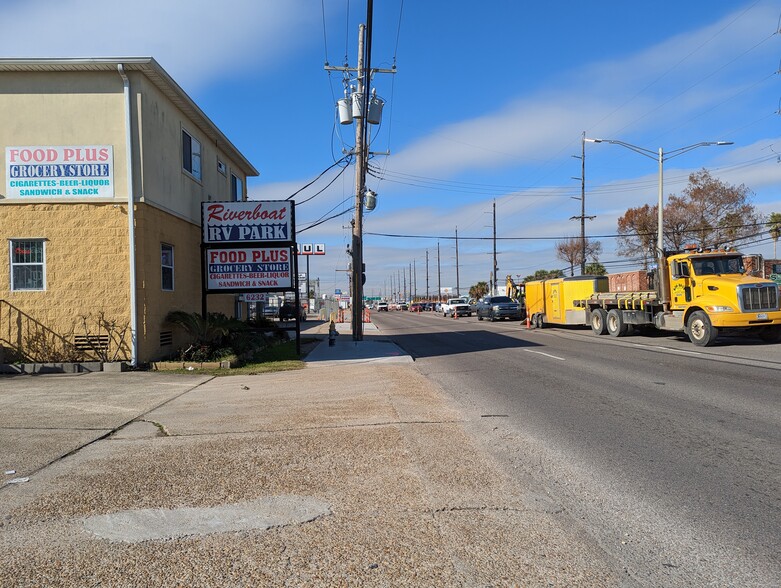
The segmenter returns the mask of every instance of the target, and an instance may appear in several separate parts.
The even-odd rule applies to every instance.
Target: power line
[[[421,235],[366,232],[363,234],[368,235],[392,238],[418,239],[455,240],[457,236],[451,235]],[[564,236],[545,236],[523,237],[496,237],[496,241],[526,241],[549,240],[563,240],[571,238],[571,234]],[[654,235],[657,233],[649,231],[650,232],[632,232],[624,234],[615,234],[589,235],[589,239],[606,238],[619,238]],[[745,228],[763,226],[768,226],[773,223],[767,222],[759,222],[736,225],[730,225],[717,227],[718,229],[723,230]],[[458,240],[483,241],[489,241],[494,239],[494,237],[483,237],[477,236],[471,237],[459,235]],[[740,237],[725,242],[736,242],[749,237]],[[696,227],[685,232],[692,233],[697,232]],[[666,235],[671,232],[665,231]]]
[[[297,230],[297,233],[301,233],[320,225],[330,220],[332,220],[350,212],[352,212],[352,210],[348,208],[348,209],[336,214],[329,217],[313,223],[306,227],[301,229]]]
[[[296,207],[313,199],[322,193],[332,185],[345,171],[350,166],[348,161],[347,165],[343,166],[337,175],[324,187],[313,195],[306,199],[296,203]]]
[[[287,200],[291,200],[299,193],[313,184],[319,179],[326,173],[338,165],[343,161],[349,158],[351,154],[349,154],[344,156],[333,164],[321,172],[318,176],[298,190],[285,199]],[[338,178],[344,170],[344,167],[341,173],[335,177]],[[310,198],[304,201],[305,202],[312,199]]]
[[[542,196],[567,197],[580,192],[571,186],[560,186],[556,185],[544,187],[523,186],[504,184],[489,184],[444,180],[389,170],[380,170],[375,166],[369,166],[370,175],[384,181],[423,189],[470,194],[496,195],[512,193],[512,197],[537,197]],[[658,180],[653,178],[646,180],[637,180],[613,182],[603,186],[589,189],[589,194],[597,195],[646,190],[658,186]],[[714,172],[732,172],[773,160],[776,156],[763,156],[757,158],[725,166],[709,168]],[[676,185],[688,181],[689,173],[682,174],[668,174],[665,178],[665,185]]]

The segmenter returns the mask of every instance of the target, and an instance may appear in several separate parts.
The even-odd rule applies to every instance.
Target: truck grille
[[[738,286],[738,294],[742,312],[765,311],[779,310],[779,287],[775,284],[764,284],[760,286],[752,285],[744,285]]]

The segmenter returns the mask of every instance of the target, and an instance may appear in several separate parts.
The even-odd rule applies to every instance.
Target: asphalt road
[[[411,354],[422,373],[441,385],[470,416],[472,431],[522,484],[536,485],[558,503],[574,525],[582,525],[638,584],[646,586],[780,586],[781,580],[781,344],[769,345],[741,338],[723,338],[716,346],[703,349],[675,336],[596,337],[590,330],[549,328],[530,331],[517,322],[479,322],[474,318],[446,319],[435,313],[375,313],[372,318],[382,332]]]

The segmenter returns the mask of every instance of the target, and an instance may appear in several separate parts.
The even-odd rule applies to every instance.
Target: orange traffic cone
[[[526,329],[530,329],[530,319],[528,315],[527,314],[526,321]]]

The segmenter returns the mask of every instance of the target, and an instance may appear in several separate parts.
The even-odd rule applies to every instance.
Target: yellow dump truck
[[[597,292],[608,292],[608,278],[604,276],[578,276],[526,282],[525,287],[525,298],[526,312],[533,326],[540,328],[546,324],[563,325],[589,325],[590,317],[586,308],[577,303]]]
[[[656,291],[609,293],[595,293],[579,302],[580,306],[589,312],[592,330],[599,335],[624,336],[631,325],[650,326],[664,331],[684,332],[696,346],[710,346],[721,332],[740,332],[756,336],[768,342],[781,341],[781,309],[779,305],[779,286],[773,281],[746,275],[741,254],[730,250],[689,250],[662,257],[663,274],[655,282]]]
[[[566,325],[589,324],[595,334],[619,337],[628,334],[630,326],[648,327],[666,331],[684,332],[696,346],[710,346],[722,332],[741,333],[756,336],[767,342],[781,342],[781,314],[779,286],[773,281],[746,275],[741,254],[731,250],[690,250],[663,256],[660,265],[664,270],[661,276],[655,271],[652,280],[654,290],[611,292],[592,276],[580,277],[582,289],[577,291],[577,279],[569,278],[526,283],[527,310],[536,327],[548,323]]]

